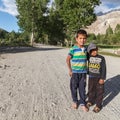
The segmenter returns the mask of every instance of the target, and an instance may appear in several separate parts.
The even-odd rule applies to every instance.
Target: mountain
[[[98,17],[97,15],[97,20],[89,26],[88,26],[86,30],[87,30],[88,33],[92,33],[96,34],[96,35],[100,33],[101,34],[105,34],[106,32],[106,30],[109,26],[110,25],[114,32],[114,30],[117,24],[120,24],[120,10],[115,10],[113,11],[107,12],[109,13],[102,14],[102,11],[99,15]]]

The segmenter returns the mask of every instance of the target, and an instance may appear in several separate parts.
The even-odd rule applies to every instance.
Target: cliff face
[[[87,29],[86,29],[88,33],[92,33],[96,34],[96,35],[100,33],[101,34],[105,34],[106,32],[106,30],[109,26],[110,25],[114,32],[114,30],[117,24],[120,24],[120,11],[119,10],[117,11],[113,11],[103,15],[99,16],[97,16],[97,20],[89,26],[88,27]]]

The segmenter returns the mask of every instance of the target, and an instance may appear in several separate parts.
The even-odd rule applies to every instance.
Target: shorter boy
[[[98,47],[93,43],[89,44],[89,45],[87,49],[88,55],[89,53],[88,68],[89,75],[88,86],[88,99],[87,106],[88,108],[93,105],[96,104],[96,105],[93,110],[96,113],[100,111],[102,107],[103,96],[104,92],[104,81],[106,78],[106,65],[105,58],[102,56],[98,54]]]

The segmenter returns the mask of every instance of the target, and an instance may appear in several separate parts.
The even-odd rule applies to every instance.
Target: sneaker
[[[78,104],[77,103],[73,103],[72,106],[73,109],[78,109]]]
[[[84,105],[81,106],[81,107],[84,112],[88,112],[90,110]]]

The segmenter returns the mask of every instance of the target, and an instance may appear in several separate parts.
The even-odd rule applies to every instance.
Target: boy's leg
[[[91,102],[89,103],[94,104],[95,103],[96,91],[96,79],[94,78],[89,78],[88,83],[88,102]]]
[[[70,81],[70,87],[72,98],[74,103],[78,104],[78,98],[77,94],[78,82],[77,84],[78,80],[78,76],[77,73],[73,73],[71,78]]]
[[[104,91],[104,84],[99,84],[98,82],[97,86],[97,90],[96,101],[96,106],[100,108],[101,109],[102,108],[102,104]]]
[[[86,74],[84,73],[80,73],[79,76],[79,88],[80,102],[81,105],[86,105],[85,98],[86,100],[86,95],[85,91],[86,93],[85,89],[86,79]]]
[[[85,102],[86,98],[86,93],[85,89],[86,85],[86,74],[85,73],[81,73],[80,75],[79,73],[79,90],[80,100],[80,104],[82,108],[83,111],[87,112],[88,110],[88,108],[86,106],[86,100]]]

